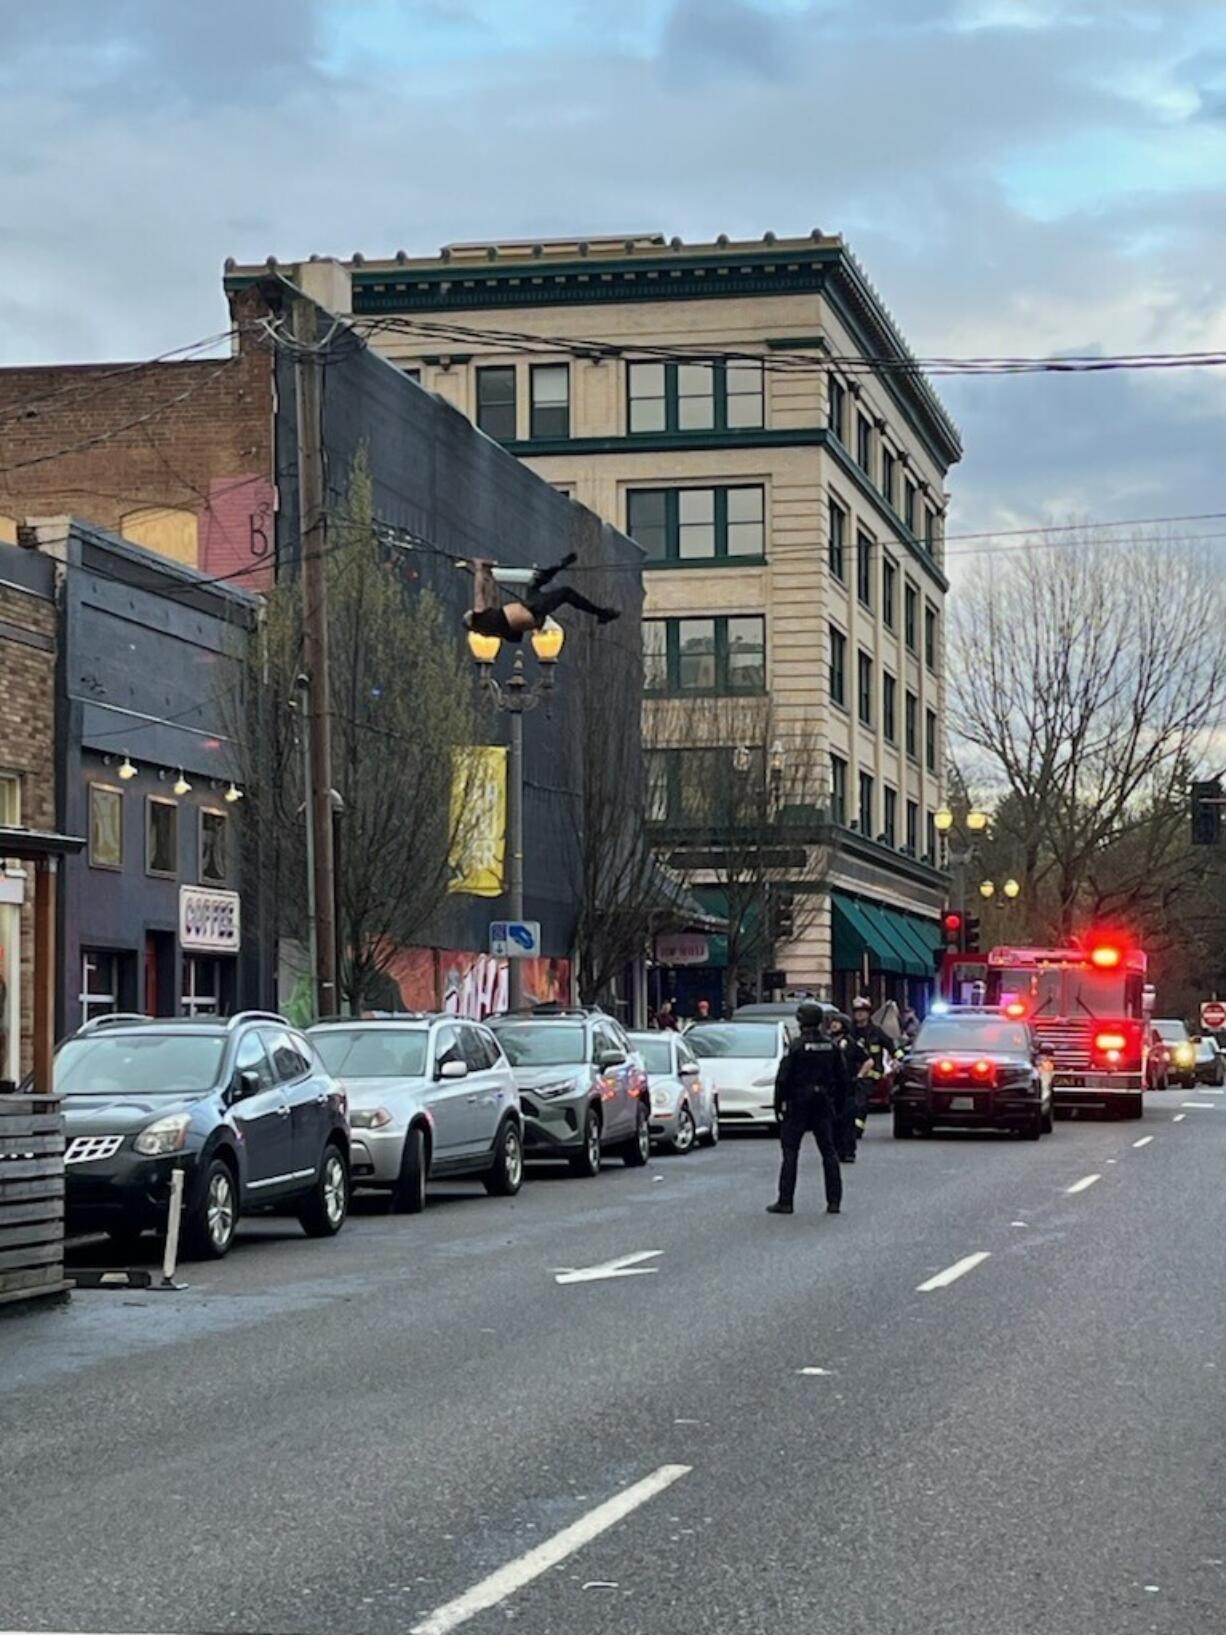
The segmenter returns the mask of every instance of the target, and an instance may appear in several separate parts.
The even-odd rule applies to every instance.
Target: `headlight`
[[[163,1117],[148,1126],[137,1136],[133,1149],[142,1156],[163,1156],[183,1149],[186,1144],[187,1133],[190,1126],[190,1114],[180,1113]]]
[[[354,1109],[350,1115],[351,1127],[357,1129],[380,1129],[392,1124],[392,1115],[385,1107]]]
[[[574,1080],[569,1080],[533,1087],[530,1093],[542,1098],[549,1099],[572,1092],[575,1087]]]
[[[658,1108],[665,1108],[669,1106],[671,1099],[670,1093],[666,1090],[662,1088],[657,1088],[652,1091],[651,1098],[653,1107]]]
[[[1174,1061],[1181,1066],[1190,1066],[1194,1064],[1196,1059],[1194,1046],[1187,1043],[1177,1044],[1174,1053]]]

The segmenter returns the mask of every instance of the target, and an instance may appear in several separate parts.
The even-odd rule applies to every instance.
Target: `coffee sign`
[[[222,954],[237,954],[241,940],[240,898],[237,892],[182,884],[179,897],[179,939],[181,947],[186,950]]]

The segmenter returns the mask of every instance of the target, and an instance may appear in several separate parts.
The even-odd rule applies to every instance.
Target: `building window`
[[[89,786],[89,833],[88,860],[91,867],[102,869],[121,870],[123,865],[123,796],[120,790],[92,782]]]
[[[644,753],[645,797],[645,821],[649,823],[661,823],[667,821],[669,814],[669,781],[670,751],[649,750]]]
[[[881,492],[891,507],[895,506],[896,500],[896,484],[897,462],[895,454],[883,442],[882,449]]]
[[[870,655],[861,650],[858,654],[858,717],[861,723],[871,727],[873,720],[873,661]]]
[[[872,606],[872,585],[874,541],[862,531],[857,530],[856,542],[857,564],[857,593],[859,601],[868,608]]]
[[[912,653],[917,653],[918,629],[918,593],[916,587],[909,582],[906,582],[904,592],[904,637],[907,650]]]
[[[630,434],[699,431],[730,431],[761,428],[764,424],[764,394],[762,365],[750,359],[727,362],[662,363],[639,361],[628,364],[628,425]]]
[[[926,814],[926,830],[925,861],[935,866],[937,855],[937,832],[935,822],[935,814],[929,810]]]
[[[871,774],[861,771],[859,775],[859,815],[858,820],[860,832],[871,839],[874,832],[874,780]]]
[[[883,672],[882,683],[882,718],[883,732],[886,742],[896,743],[896,701],[897,685],[895,677],[887,672]]]
[[[566,439],[570,434],[569,367],[565,364],[532,365],[530,376],[531,397],[530,406],[530,435],[534,438]]]
[[[178,877],[178,803],[149,796],[146,803],[146,872],[151,875]]]
[[[928,669],[935,672],[937,659],[937,612],[932,606],[926,604],[924,616],[924,634],[925,662]]]
[[[704,562],[764,558],[765,541],[764,490],[761,486],[636,490],[627,494],[627,532],[644,548],[650,562]]]
[[[0,826],[14,828],[21,827],[21,782],[20,775],[13,773],[0,773]]]
[[[832,500],[829,505],[828,564],[831,574],[840,581],[845,581],[845,551],[847,515],[839,505]]]
[[[916,512],[917,490],[916,485],[908,479],[904,484],[904,521],[909,531],[914,535],[916,527]]]
[[[937,718],[935,712],[929,709],[925,713],[925,752],[927,769],[934,774],[937,770]]]
[[[919,751],[918,744],[918,696],[908,689],[905,696],[904,711],[904,737],[906,755],[913,760],[918,760]]]
[[[834,823],[841,826],[845,825],[847,821],[848,766],[847,760],[833,753],[830,758],[831,768],[831,818]]]
[[[646,752],[646,815],[648,823],[688,825],[735,822],[739,813],[749,814],[758,809],[756,792],[765,790],[764,757],[761,749],[742,748],[672,749]]]
[[[200,836],[199,879],[203,882],[213,884],[224,884],[227,874],[227,814],[209,809],[202,809],[200,813]]]
[[[183,959],[183,991],[181,1005],[183,1015],[189,1017],[201,1015],[217,1015],[220,1011],[220,962],[216,958],[208,956],[188,956]]]
[[[841,442],[845,442],[846,400],[846,389],[838,378],[832,375],[828,379],[828,428]]]
[[[516,370],[513,365],[477,368],[477,424],[480,429],[499,441],[513,441],[517,435]]]
[[[882,616],[885,627],[891,631],[895,630],[896,608],[896,590],[897,572],[896,565],[887,557],[883,557],[882,570]]]
[[[758,694],[765,691],[765,619],[757,615],[643,621],[645,691],[653,693],[683,694],[698,693],[722,695]]]
[[[82,966],[81,989],[79,997],[82,1026],[96,1016],[113,1012],[119,1008],[119,960],[116,954],[82,949]]]
[[[883,790],[883,811],[881,837],[882,841],[892,848],[897,846],[897,791],[886,786]]]
[[[422,372],[420,366],[399,365],[402,373],[416,384],[421,384]]]
[[[936,520],[934,511],[929,507],[925,507],[924,514],[924,538],[926,548],[931,555],[935,552],[936,534],[935,528]]]
[[[846,652],[847,644],[845,635],[832,624],[829,628],[830,649],[829,672],[829,690],[831,701],[841,707],[846,707]]]
[[[919,807],[915,801],[908,800],[906,804],[906,829],[905,850],[908,856],[916,857],[918,850]]]
[[[866,474],[871,475],[872,467],[872,443],[873,429],[871,421],[862,414],[857,414],[856,441],[857,462]]]

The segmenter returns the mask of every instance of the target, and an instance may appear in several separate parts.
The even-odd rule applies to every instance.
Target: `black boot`
[[[771,1214],[786,1215],[790,1215],[794,1213],[794,1206],[790,1203],[778,1201],[767,1207],[767,1213]]]

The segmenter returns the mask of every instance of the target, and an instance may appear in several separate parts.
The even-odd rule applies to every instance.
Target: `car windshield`
[[[775,1024],[751,1023],[712,1024],[690,1029],[685,1040],[697,1056],[731,1058],[774,1058],[778,1053],[778,1033]]]
[[[329,1072],[344,1079],[397,1078],[424,1076],[428,1034],[425,1028],[333,1029],[311,1033],[310,1037]]]
[[[1167,1041],[1176,1042],[1186,1042],[1189,1038],[1185,1024],[1181,1021],[1174,1018],[1174,1020],[1156,1020],[1153,1025],[1160,1038]]]
[[[917,1037],[915,1048],[921,1051],[948,1051],[994,1053],[1028,1054],[1030,1049],[1028,1032],[1024,1026],[991,1019],[953,1019],[945,1017],[925,1021]]]
[[[512,1066],[558,1066],[584,1062],[587,1058],[585,1031],[580,1024],[505,1024],[495,1030],[500,1043]]]
[[[645,1038],[639,1035],[631,1036],[631,1045],[642,1056],[645,1068],[649,1075],[667,1075],[673,1071],[671,1042],[665,1038]]]
[[[64,1044],[55,1058],[54,1089],[60,1095],[131,1093],[146,1096],[168,1096],[207,1091],[216,1084],[225,1047],[224,1038],[186,1034],[152,1033],[128,1033],[72,1039]]]

